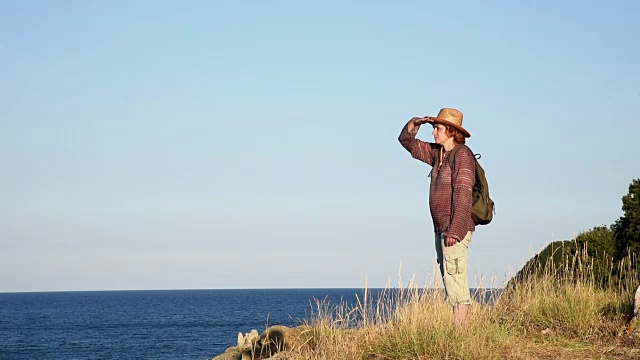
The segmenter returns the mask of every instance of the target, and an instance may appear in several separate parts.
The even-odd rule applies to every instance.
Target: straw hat
[[[467,130],[462,127],[463,115],[460,111],[455,109],[449,108],[442,108],[436,117],[427,117],[435,123],[453,127],[462,132],[463,135],[467,138],[471,136]]]

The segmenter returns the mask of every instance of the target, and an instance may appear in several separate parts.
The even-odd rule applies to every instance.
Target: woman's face
[[[441,124],[434,124],[433,127],[432,135],[434,136],[434,139],[437,144],[444,145],[451,137],[447,135],[446,126],[445,126]]]

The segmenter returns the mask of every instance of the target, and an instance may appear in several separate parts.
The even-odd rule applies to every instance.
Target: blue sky
[[[231,288],[377,287],[416,275],[419,280],[431,278],[434,263],[433,230],[428,210],[428,166],[412,159],[396,140],[401,128],[412,116],[435,115],[441,107],[456,107],[465,113],[464,126],[473,134],[467,143],[481,158],[497,208],[494,223],[477,229],[470,251],[471,280],[473,285],[500,286],[532,255],[553,240],[568,239],[595,226],[612,224],[621,214],[621,199],[640,172],[637,138],[640,91],[639,2],[629,1],[521,1],[298,2],[294,1],[2,1],[0,5],[0,191],[0,291]],[[432,141],[428,128],[418,137]]]

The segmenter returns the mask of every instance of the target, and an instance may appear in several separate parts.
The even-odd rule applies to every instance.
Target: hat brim
[[[426,117],[433,120],[433,123],[440,124],[447,126],[449,126],[457,129],[458,130],[467,138],[471,137],[471,135],[467,130],[460,126],[454,123],[446,121],[447,120],[441,120],[436,117]]]

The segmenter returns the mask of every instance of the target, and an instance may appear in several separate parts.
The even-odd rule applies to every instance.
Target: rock
[[[256,344],[256,352],[262,356],[268,357],[282,351],[300,350],[309,346],[309,343],[313,336],[311,327],[305,325],[292,328],[279,325],[269,327],[263,334],[261,334]]]
[[[212,360],[244,360],[243,357],[243,352],[237,347],[230,347],[222,354],[214,357]]]
[[[626,333],[633,336],[640,337],[640,285],[635,292],[634,307],[634,313],[632,318],[627,325]]]
[[[627,333],[633,336],[640,337],[640,285],[635,292],[634,307],[634,313],[633,317],[627,326]]]
[[[250,349],[252,348],[259,337],[259,332],[258,334],[257,330],[253,330],[249,333],[245,333],[243,337],[242,333],[238,333],[238,340],[237,347],[241,348],[242,349]]]
[[[312,346],[314,335],[312,327],[305,325],[290,328],[286,326],[276,325],[266,329],[264,333],[259,335],[257,331],[253,330],[249,333],[244,335],[238,333],[238,345],[227,349],[224,353],[213,358],[212,360],[240,360],[261,359],[284,360],[296,360],[305,358],[297,354],[304,351]]]

